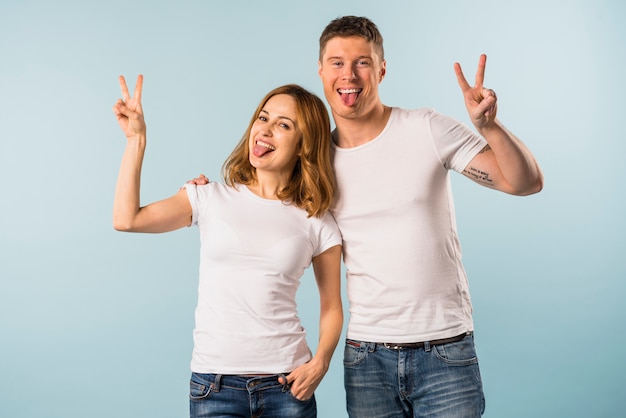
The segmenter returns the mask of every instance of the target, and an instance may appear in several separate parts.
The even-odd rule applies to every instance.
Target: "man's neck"
[[[391,108],[380,103],[372,112],[357,118],[348,118],[340,117],[334,114],[333,115],[336,127],[334,138],[337,146],[341,148],[353,148],[364,144],[376,138],[384,129],[389,119],[391,112]]]

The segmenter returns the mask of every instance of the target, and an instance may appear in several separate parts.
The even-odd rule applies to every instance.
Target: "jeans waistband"
[[[289,373],[284,373],[272,375],[254,376],[212,374],[196,373],[192,373],[198,378],[205,382],[206,385],[214,384],[214,388],[217,392],[223,387],[227,387],[233,389],[245,390],[249,391],[266,389],[273,387],[283,387],[287,390],[289,390],[289,385],[279,383],[279,377],[285,377]]]

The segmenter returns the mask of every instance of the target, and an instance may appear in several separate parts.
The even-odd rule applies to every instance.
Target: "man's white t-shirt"
[[[462,124],[431,109],[408,110],[393,108],[387,125],[378,137],[363,145],[352,148],[333,147],[333,161],[338,183],[338,192],[335,203],[331,209],[343,236],[344,261],[346,265],[350,314],[347,337],[356,340],[380,342],[415,342],[452,337],[473,329],[472,310],[467,278],[461,260],[461,249],[457,234],[454,207],[449,179],[449,170],[462,172],[474,156],[486,145],[485,141]]]

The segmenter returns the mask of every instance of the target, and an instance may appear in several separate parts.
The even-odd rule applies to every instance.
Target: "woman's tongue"
[[[256,157],[260,157],[266,154],[267,153],[274,151],[273,150],[266,147],[257,143],[258,144],[255,144],[252,151],[253,153]]]

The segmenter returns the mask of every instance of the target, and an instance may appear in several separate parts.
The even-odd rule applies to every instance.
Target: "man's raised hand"
[[[497,110],[497,97],[493,90],[485,88],[483,84],[486,64],[486,55],[482,54],[480,57],[474,86],[470,86],[463,73],[459,63],[455,63],[454,67],[458,83],[463,93],[465,104],[472,122],[478,130],[495,121]]]

